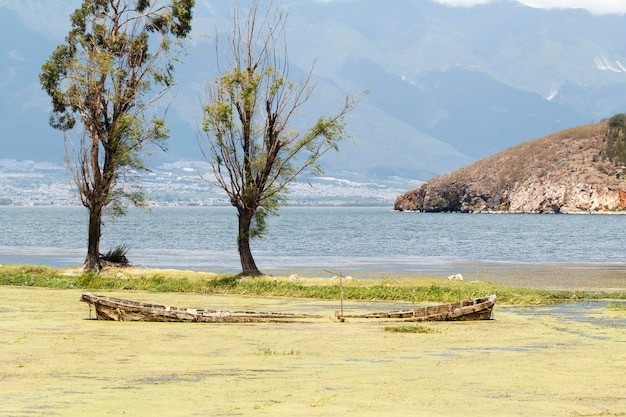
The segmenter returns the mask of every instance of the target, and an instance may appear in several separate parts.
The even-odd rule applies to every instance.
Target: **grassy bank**
[[[292,297],[299,298],[338,299],[340,295],[339,279],[292,279],[276,277],[242,278],[237,275],[221,275],[184,271],[123,268],[106,270],[100,274],[82,273],[77,269],[58,269],[40,266],[18,265],[6,265],[0,268],[0,285],[25,286],[61,289],[104,290],[140,290],[154,292],[172,292]],[[499,304],[522,305],[534,305],[551,304],[568,301],[607,299],[621,300],[626,299],[626,291],[556,291],[500,286],[485,282],[452,281],[430,278],[393,279],[383,277],[378,280],[365,280],[355,279],[343,280],[343,297],[347,300],[397,301],[416,302],[448,302],[478,297],[488,294],[497,294]]]

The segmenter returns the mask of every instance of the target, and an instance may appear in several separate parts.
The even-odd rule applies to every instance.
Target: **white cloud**
[[[492,3],[496,1],[516,1],[530,7],[546,9],[556,8],[563,9],[586,9],[591,13],[596,15],[613,14],[626,14],[626,0],[432,0],[438,3],[454,7],[470,7],[478,5]]]
[[[626,0],[518,0],[519,2],[531,7],[542,8],[562,8],[560,9],[572,8],[585,9],[594,14],[600,15],[605,14],[626,14]]]
[[[0,12],[4,8],[14,11],[29,29],[40,32],[51,38],[58,39],[63,39],[70,27],[70,22],[69,18],[72,12],[82,4],[81,0],[56,0],[52,1],[48,0],[44,1],[36,0],[0,0]]]
[[[491,3],[496,0],[434,0],[435,2],[449,6],[454,7],[472,7],[478,5]]]
[[[25,59],[19,52],[15,50],[11,50],[8,54],[8,56],[9,60],[16,61],[25,61]]]

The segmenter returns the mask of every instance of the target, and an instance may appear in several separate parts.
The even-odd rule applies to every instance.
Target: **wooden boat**
[[[292,313],[262,312],[206,310],[191,308],[183,308],[152,304],[141,302],[121,299],[90,293],[83,293],[80,300],[87,303],[95,308],[97,320],[138,321],[167,322],[211,322],[215,323],[224,322],[289,322],[301,319],[320,317],[315,315]]]
[[[487,320],[492,318],[492,311],[496,301],[496,295],[490,295],[486,297],[447,304],[419,307],[414,309],[402,310],[397,310],[382,312],[373,312],[353,315],[336,312],[336,317],[342,321],[346,318],[356,318],[393,319],[399,321],[415,322],[420,321],[452,321],[475,320]]]

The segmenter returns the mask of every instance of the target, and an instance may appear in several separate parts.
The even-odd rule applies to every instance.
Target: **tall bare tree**
[[[147,197],[133,180],[137,171],[148,170],[142,158],[147,152],[146,145],[153,144],[163,147],[169,133],[162,118],[147,116],[147,109],[173,85],[173,62],[182,50],[180,41],[190,33],[194,0],[83,0],[82,6],[71,15],[71,29],[63,44],[59,45],[42,67],[40,82],[52,101],[51,126],[65,132],[66,160],[80,194],[81,203],[89,210],[88,248],[85,264],[86,271],[100,270],[100,242],[103,211],[109,207],[114,215],[123,214],[128,203],[141,206]]]
[[[219,76],[208,88],[208,97],[204,107],[203,129],[207,140],[200,141],[202,151],[210,165],[219,185],[225,190],[238,214],[238,247],[243,275],[252,276],[261,275],[251,252],[250,240],[263,236],[267,229],[266,218],[268,214],[276,214],[279,207],[284,204],[288,187],[303,171],[322,172],[317,160],[331,149],[337,150],[339,142],[346,137],[344,117],[357,102],[349,95],[337,113],[329,117],[319,117],[309,128],[296,128],[292,122],[295,114],[310,98],[315,86],[310,73],[298,83],[290,82],[285,32],[286,12],[272,2],[264,12],[260,10],[258,1],[254,1],[245,15],[236,9],[232,30],[223,44],[217,36],[215,50]]]

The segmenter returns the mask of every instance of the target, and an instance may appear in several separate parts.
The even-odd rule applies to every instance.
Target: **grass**
[[[607,309],[613,311],[622,312],[626,313],[626,304],[620,304],[611,302],[607,305]]]
[[[382,331],[393,333],[415,333],[422,334],[437,333],[438,330],[428,327],[420,325],[403,325],[401,326],[389,326],[383,327]]]
[[[273,350],[269,348],[264,348],[266,349],[261,350],[259,354],[263,356],[296,356],[301,355],[301,351],[293,349],[293,347],[291,350],[287,351],[281,351],[281,352]]]
[[[267,277],[243,278],[238,275],[221,275],[183,271],[157,271],[122,268],[118,269],[108,269],[101,273],[81,273],[71,269],[58,269],[41,266],[17,265],[6,265],[0,268],[0,285],[27,286],[62,289],[107,290],[140,290],[154,292],[176,292],[270,296],[327,299],[339,299],[340,293],[338,281],[330,279],[300,279],[292,282],[286,278]],[[383,279],[377,280],[344,280],[343,291],[345,300],[399,301],[414,302],[450,302],[493,294],[498,295],[498,303],[514,305],[533,305],[552,304],[570,301],[605,299],[626,300],[626,292],[584,291],[553,291],[499,286],[484,282],[451,281],[432,278],[410,279]]]

